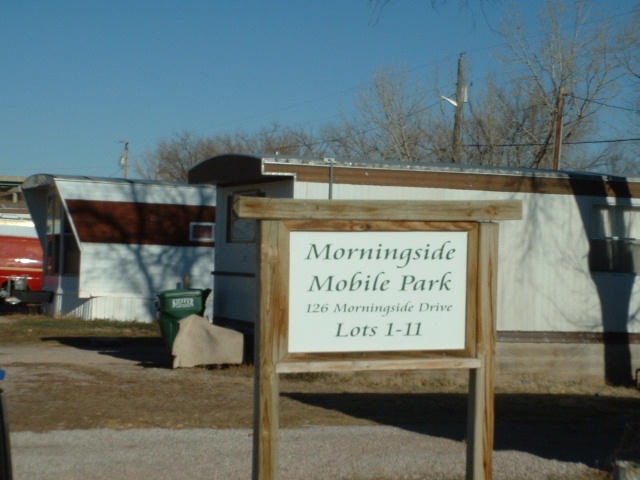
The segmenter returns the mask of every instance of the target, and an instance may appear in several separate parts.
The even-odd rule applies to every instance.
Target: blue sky
[[[204,136],[241,131],[253,132],[276,123],[286,127],[316,128],[338,120],[340,112],[351,112],[356,94],[370,83],[376,70],[396,65],[410,69],[412,78],[429,80],[435,70],[453,79],[459,54],[466,51],[471,79],[480,78],[496,64],[493,58],[503,43],[496,30],[509,1],[471,2],[471,8],[461,11],[457,0],[433,10],[428,0],[394,0],[377,13],[367,0],[192,0],[176,1],[2,0],[0,7],[0,176],[27,176],[38,173],[114,177],[123,176],[118,161],[123,151],[122,141],[130,140],[130,158],[134,161],[164,138],[186,130]],[[533,28],[542,0],[516,2]],[[611,14],[632,10],[637,1],[618,0]],[[608,5],[607,0],[596,0],[595,5]]]

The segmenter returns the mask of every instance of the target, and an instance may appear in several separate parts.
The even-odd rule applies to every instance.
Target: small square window
[[[239,219],[233,210],[233,205],[234,201],[237,196],[247,196],[264,197],[265,193],[258,190],[251,190],[249,191],[241,191],[237,192],[233,195],[228,196],[227,201],[227,241],[230,243],[251,243],[256,241],[257,235],[257,220]]]
[[[215,223],[190,222],[190,241],[199,242],[214,242]]]

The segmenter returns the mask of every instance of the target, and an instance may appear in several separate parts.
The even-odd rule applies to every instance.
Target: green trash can
[[[204,312],[206,300],[212,289],[190,289],[181,289],[161,291],[157,293],[157,305],[160,328],[168,348],[171,353],[179,327],[178,321],[190,315],[194,314],[202,316]]]

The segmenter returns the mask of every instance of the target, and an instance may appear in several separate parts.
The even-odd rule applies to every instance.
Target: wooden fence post
[[[260,226],[259,299],[259,317],[255,327],[254,356],[254,423],[252,479],[257,480],[273,480],[277,478],[279,448],[279,381],[276,367],[280,353],[280,340],[285,319],[288,314],[286,282],[283,275],[288,271],[287,263],[282,261],[287,256],[281,256],[280,248],[283,248],[283,228],[279,221],[261,221]]]
[[[488,480],[492,478],[492,465],[494,438],[495,397],[494,389],[495,347],[495,321],[497,302],[498,228],[498,223],[480,223],[478,263],[477,328],[477,356],[481,363],[480,368],[470,370],[468,413],[467,452],[467,480]]]

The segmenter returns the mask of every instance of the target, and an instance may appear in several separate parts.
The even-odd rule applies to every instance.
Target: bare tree
[[[355,116],[351,119],[343,118],[339,124],[325,127],[322,137],[337,157],[364,157],[383,160],[417,161],[425,157],[428,147],[424,139],[428,106],[427,102],[428,92],[419,86],[409,90],[407,74],[395,68],[376,71],[371,89],[362,92],[356,103]]]
[[[391,0],[368,0],[374,14],[378,17],[380,16],[384,8],[394,2]],[[448,3],[448,0],[429,0],[429,2],[434,9],[444,5]],[[456,0],[459,9],[469,8],[469,0]],[[482,0],[485,2],[490,2],[495,0]]]
[[[640,8],[636,10],[628,28],[612,29],[603,14],[591,10],[589,0],[549,0],[539,18],[542,34],[530,36],[524,23],[515,12],[505,20],[502,30],[507,47],[500,58],[500,75],[489,76],[485,82],[476,82],[461,125],[462,149],[460,159],[461,163],[546,168],[552,167],[556,118],[562,118],[562,168],[576,169],[633,168],[634,155],[614,147],[597,149],[586,145],[602,128],[603,110],[614,100],[623,74],[633,75],[640,92],[640,63],[637,59],[640,36],[634,27],[640,18]],[[440,100],[441,96],[452,97],[451,90],[441,91],[437,72],[427,88],[417,82],[412,85],[406,71],[396,67],[376,72],[371,86],[356,99],[354,113],[349,119],[344,114],[339,122],[324,126],[317,135],[308,130],[284,128],[276,124],[254,133],[239,132],[204,138],[186,131],[160,143],[155,150],[146,152],[135,168],[145,178],[185,180],[189,169],[197,163],[213,155],[229,152],[307,156],[327,156],[409,161],[450,162],[454,155],[452,142],[453,112],[450,105]],[[379,9],[392,2],[384,0],[370,0],[372,5]],[[448,2],[432,1],[434,7]],[[560,98],[564,106],[560,116]],[[460,0],[462,7],[468,2]]]
[[[194,166],[204,160],[213,156],[225,153],[272,154],[304,156],[322,155],[326,147],[309,132],[302,130],[295,130],[284,129],[275,124],[254,134],[250,134],[241,131],[231,134],[222,134],[211,137],[202,137],[188,131],[175,134],[173,138],[161,140],[155,150],[147,150],[143,155],[140,161],[135,162],[135,168],[140,176],[147,179],[186,181],[188,177],[188,171]]]
[[[636,5],[632,12],[629,22],[621,29],[618,37],[617,50],[618,59],[626,75],[627,84],[630,88],[630,93],[622,96],[616,103],[616,111],[623,119],[622,124],[628,127],[618,133],[623,137],[638,137],[637,133],[640,129],[640,32],[637,27],[640,17],[640,6]],[[623,160],[618,162],[619,171],[631,175],[640,175],[640,142],[632,142],[625,145],[624,153],[622,151]]]
[[[583,140],[597,131],[599,114],[603,103],[612,99],[616,94],[621,72],[615,60],[614,40],[610,34],[610,27],[604,19],[596,23],[590,21],[597,13],[591,11],[589,0],[578,0],[571,2],[550,0],[540,16],[541,37],[529,37],[525,24],[515,14],[506,21],[502,31],[509,48],[508,53],[502,57],[503,71],[510,72],[509,85],[500,96],[501,100],[496,106],[506,114],[512,136],[511,141],[516,145],[530,145],[534,147],[527,160],[521,165],[531,167],[551,167],[555,129],[555,122],[560,95],[566,92],[562,117],[562,142]],[[583,157],[585,153],[582,148],[569,144],[563,151],[564,166],[575,168],[584,168]],[[532,44],[530,38],[543,38],[537,45]]]
[[[640,6],[636,6],[631,15],[631,21],[626,24],[620,31],[618,38],[617,51],[618,58],[622,66],[631,76],[637,93],[640,94],[640,59],[638,52],[640,49],[640,32],[637,27],[640,17]],[[640,98],[636,98],[636,109],[640,102]]]
[[[246,137],[246,151],[255,153],[300,156],[321,156],[324,150],[323,146],[315,137],[312,133],[301,129],[296,130],[284,128],[277,124],[274,124],[270,127],[264,128],[256,134]]]
[[[552,167],[557,117],[562,118],[562,168],[595,169],[611,164],[607,149],[596,152],[581,143],[598,132],[604,104],[616,96],[622,72],[616,59],[614,39],[603,15],[598,16],[599,22],[591,22],[598,12],[591,12],[589,0],[549,0],[539,19],[543,35],[530,36],[525,25],[515,12],[506,19],[502,31],[508,48],[501,57],[500,71],[509,75],[490,76],[484,84],[473,91],[462,128],[462,163],[547,168]],[[448,104],[436,101],[442,95],[437,86],[426,90],[419,86],[410,89],[408,77],[395,68],[376,72],[372,87],[357,100],[354,117],[324,128],[322,136],[337,156],[377,158],[387,160],[450,162],[454,155],[451,142],[452,110]],[[560,116],[558,106],[561,99],[565,105]]]
[[[212,140],[200,137],[191,132],[182,132],[174,135],[174,139],[162,139],[154,150],[147,150],[143,155],[141,160],[135,162],[135,169],[140,176],[147,179],[158,179],[178,181],[185,181],[190,168],[204,159],[219,153],[221,145]]]

